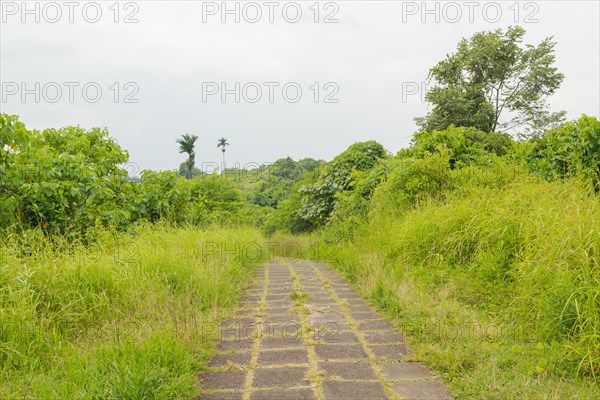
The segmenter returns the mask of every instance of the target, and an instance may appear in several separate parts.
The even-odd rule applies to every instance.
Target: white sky
[[[598,117],[600,113],[600,9],[598,1],[476,2],[426,2],[431,14],[424,14],[424,2],[380,1],[353,1],[319,2],[319,23],[314,23],[314,1],[297,1],[303,13],[297,23],[286,22],[282,9],[287,4],[286,18],[294,19],[296,5],[283,1],[274,6],[273,23],[269,22],[269,6],[262,1],[256,2],[264,15],[254,24],[243,19],[244,2],[227,1],[228,8],[240,7],[240,23],[235,23],[233,14],[221,21],[222,2],[182,1],[142,1],[131,2],[97,1],[102,14],[94,24],[96,5],[86,1],[76,2],[72,15],[74,22],[69,22],[69,5],[64,2],[26,2],[31,14],[25,13],[21,1],[0,1],[0,80],[2,84],[0,111],[19,115],[29,128],[61,127],[66,125],[103,126],[130,152],[131,160],[144,169],[175,169],[183,159],[174,140],[184,132],[198,135],[197,163],[221,161],[221,153],[216,147],[218,138],[225,136],[231,144],[227,151],[227,164],[267,163],[286,156],[330,159],[356,141],[375,139],[393,152],[407,145],[415,128],[413,118],[428,112],[419,94],[407,96],[403,102],[403,87],[422,87],[429,68],[455,49],[458,41],[478,31],[505,28],[516,23],[527,29],[526,43],[536,44],[547,36],[555,36],[558,69],[566,75],[562,87],[550,100],[553,110],[565,109],[571,119],[584,113]],[[208,96],[203,103],[204,82],[225,82],[228,88],[257,81],[264,95],[256,104],[243,99],[236,103],[231,93],[223,104],[219,95]],[[298,103],[287,102],[282,95],[283,85],[294,81],[303,91]],[[103,89],[99,102],[93,104],[82,96],[82,86],[91,82]],[[323,99],[335,86],[323,87],[330,81],[338,87],[337,103],[323,103]],[[133,97],[138,103],[123,103],[123,95],[130,93],[129,81],[140,89]],[[22,85],[36,93],[35,82],[40,82],[39,104],[32,93],[22,98]],[[312,85],[318,81],[320,102],[314,103]],[[263,82],[275,82],[273,103],[269,102],[269,88]],[[323,23],[323,17],[333,12],[338,23]],[[73,102],[69,102],[69,87],[64,82],[75,82]],[[246,5],[246,18],[253,19],[256,8]],[[123,23],[123,19],[131,13],[138,23]],[[121,97],[117,103],[113,99],[117,81]],[[53,104],[57,86],[62,89],[62,97]],[[254,97],[256,91],[248,85],[247,97]],[[214,16],[207,13],[214,7],[220,8]],[[114,22],[117,7],[119,22]],[[87,93],[94,98],[93,87]],[[287,92],[293,98],[294,88]]]

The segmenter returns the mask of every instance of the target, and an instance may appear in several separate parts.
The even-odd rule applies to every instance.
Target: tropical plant
[[[223,137],[219,139],[218,143],[217,148],[221,148],[222,153],[223,157],[223,171],[225,168],[225,158],[226,146],[229,146],[229,143],[228,143],[226,138]]]
[[[183,134],[183,135],[175,141],[180,145],[179,152],[188,154],[188,158],[185,163],[187,167],[187,178],[190,179],[192,178],[192,171],[195,165],[195,143],[199,136],[187,134]]]

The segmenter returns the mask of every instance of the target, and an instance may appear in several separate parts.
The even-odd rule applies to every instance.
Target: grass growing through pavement
[[[318,248],[308,240],[320,240],[320,251],[333,258],[332,265],[344,273],[374,305],[385,311],[409,337],[416,356],[440,373],[454,394],[461,398],[505,399],[509,398],[600,399],[600,204],[597,196],[575,182],[517,182],[498,188],[474,188],[466,193],[449,194],[444,200],[427,201],[401,214],[386,209],[383,203],[349,238],[340,239],[333,228],[308,239],[305,248]]]
[[[137,236],[103,236],[93,248],[57,248],[55,243],[38,242],[27,246],[9,241],[3,245],[0,261],[0,398],[191,398],[198,393],[196,373],[210,354],[212,324],[235,304],[253,265],[266,259],[267,251],[260,252],[262,237],[254,229],[178,229],[155,226],[141,230]]]

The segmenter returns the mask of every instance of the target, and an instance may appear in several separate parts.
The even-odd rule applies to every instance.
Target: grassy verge
[[[253,266],[266,259],[267,252],[261,251],[263,240],[257,231],[250,229],[177,229],[154,226],[143,229],[135,236],[105,236],[90,248],[65,247],[57,251],[55,242],[51,247],[41,243],[25,247],[7,242],[1,249],[0,268],[0,398],[192,398],[198,390],[195,372],[201,369],[211,350],[211,332],[215,331],[214,322],[234,306]]]
[[[344,273],[375,306],[387,313],[410,338],[415,358],[424,361],[441,375],[458,398],[483,399],[541,398],[548,399],[600,399],[598,374],[600,363],[600,205],[599,198],[574,182],[555,183],[523,182],[500,188],[480,188],[468,193],[449,195],[445,200],[426,202],[401,215],[373,215],[355,230],[351,238],[344,240],[335,234],[335,227],[312,237],[319,245],[305,245],[329,256],[333,266]]]

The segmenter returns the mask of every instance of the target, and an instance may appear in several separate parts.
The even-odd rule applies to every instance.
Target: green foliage
[[[270,207],[264,207],[246,202],[242,202],[239,209],[231,220],[234,223],[240,225],[261,228],[264,230],[268,220],[275,210]]]
[[[85,238],[87,229],[101,227],[124,230],[139,221],[207,224],[211,222],[233,220],[241,205],[241,194],[229,178],[217,175],[203,175],[189,180],[179,177],[175,171],[144,171],[139,179],[131,179],[120,166],[127,162],[128,154],[109,136],[107,131],[96,128],[90,130],[74,127],[30,131],[14,116],[0,114],[1,149],[0,178],[0,225],[5,228],[12,227],[20,232],[39,229],[48,235],[66,235],[73,240]],[[193,143],[186,142],[182,145],[193,147]]]
[[[372,194],[372,190],[376,187],[378,182],[382,177],[383,167],[379,165],[372,170],[364,172],[355,172],[355,190],[348,190],[341,192],[336,195],[336,203],[333,211],[328,221],[328,230],[334,233],[335,237],[341,242],[350,241],[354,235],[358,234],[368,217],[370,209],[370,202]]]
[[[265,207],[278,208],[279,203],[290,196],[296,183],[302,180],[306,173],[310,172],[324,163],[316,159],[308,158],[297,161],[295,161],[289,157],[276,160],[273,164],[267,165],[262,165],[255,169],[243,171],[232,169],[226,171],[226,175],[233,176],[236,183],[241,190],[249,203]]]
[[[298,162],[300,169],[306,173],[311,172],[317,168],[321,167],[324,163],[322,160],[316,160],[312,158],[303,158],[305,159],[300,159]]]
[[[190,179],[192,178],[192,171],[194,170],[195,162],[195,143],[199,137],[195,135],[183,134],[180,138],[176,139],[176,143],[180,144],[179,148],[179,152],[188,154],[188,158],[185,162],[187,169],[187,178]]]
[[[361,234],[348,236],[342,218],[319,233],[322,243],[336,258],[333,264],[345,273],[411,337],[417,359],[425,361],[443,374],[457,396],[465,398],[482,398],[494,386],[494,397],[553,397],[594,398],[599,395],[597,381],[600,369],[600,276],[597,271],[600,266],[600,204],[598,198],[577,181],[544,182],[501,159],[495,159],[490,166],[471,166],[450,170],[446,155],[439,153],[420,159],[391,160],[389,170],[372,197],[369,217],[352,228]],[[512,373],[501,373],[507,367]],[[524,377],[515,381],[515,374]]]
[[[351,188],[355,171],[365,171],[374,167],[379,161],[387,156],[386,152],[382,145],[374,141],[354,143],[345,151],[336,157],[329,163],[322,167],[314,183],[307,183],[300,188],[302,206],[298,213],[300,217],[315,226],[321,226],[326,223],[335,206],[338,193]]]
[[[423,131],[415,133],[413,137],[411,148],[406,150],[401,150],[398,155],[402,157],[410,156],[417,157],[422,157],[427,153],[434,153],[440,151],[440,149],[448,149],[449,153],[449,162],[453,169],[457,163],[461,165],[469,165],[474,164],[483,165],[489,162],[492,154],[499,156],[507,155],[512,149],[514,142],[508,134],[495,132],[487,133],[472,127],[455,127],[452,125],[442,131]]]
[[[435,86],[427,93],[426,98],[433,106],[431,113],[424,117],[416,119],[422,130],[431,131],[446,129],[449,125],[474,127],[485,132],[506,131],[519,127],[524,129],[523,135],[539,134],[549,127],[554,126],[564,118],[564,112],[549,113],[546,98],[558,89],[564,78],[553,65],[555,61],[553,38],[547,38],[537,45],[521,45],[526,31],[520,27],[510,27],[504,32],[500,30],[476,33],[471,38],[460,40],[455,53],[449,55],[430,70],[429,79],[435,81]],[[509,121],[501,122],[502,113],[510,113],[512,117]]]
[[[214,174],[192,180],[191,191],[191,202],[196,203],[201,202],[206,208],[208,212],[213,218],[226,217],[233,217],[241,206],[242,202],[241,192],[237,188],[232,180],[229,178]]]
[[[293,181],[297,181],[305,172],[301,166],[300,162],[296,162],[289,157],[276,160],[273,164],[269,166],[270,175],[274,177],[278,177]]]
[[[137,195],[134,211],[140,210],[139,216],[152,222],[162,220],[178,223],[206,224],[210,222],[225,221],[232,218],[241,206],[241,193],[235,186],[232,180],[222,175],[213,174],[197,177],[190,180],[177,176],[176,172],[168,171],[159,172],[149,171],[143,171],[140,183],[134,185]]]
[[[375,189],[373,197],[373,211],[382,212],[382,206],[391,215],[401,213],[423,201],[442,197],[452,186],[448,150],[433,154],[427,153],[423,159],[410,158],[392,159],[387,162],[387,172],[386,177],[379,186]]]
[[[266,261],[268,252],[258,231],[251,229],[175,229],[157,224],[140,228],[137,236],[102,232],[93,246],[85,247],[62,241],[60,248],[45,239],[37,240],[29,255],[22,254],[22,242],[17,236],[2,242],[0,254],[0,398],[78,399],[83,398],[187,399],[197,395],[198,381],[197,372],[204,367],[218,323],[236,303],[255,264]]]
[[[317,227],[312,222],[301,217],[300,211],[302,208],[302,196],[300,192],[300,188],[307,184],[311,184],[315,182],[320,172],[319,167],[304,175],[302,180],[294,184],[286,197],[278,204],[277,209],[269,215],[263,228],[265,234],[270,235],[277,231],[281,231],[296,234],[313,230]]]
[[[188,167],[185,161],[179,165],[178,172],[178,176],[188,177]],[[191,177],[193,178],[199,176],[206,175],[203,171],[196,167],[194,167],[191,172]]]
[[[281,201],[288,197],[294,185],[294,181],[275,175],[264,180],[260,181],[248,195],[248,200],[250,203],[265,207],[277,208]]]
[[[273,164],[260,166],[254,169],[245,171],[233,170],[227,170],[227,175],[235,176],[234,180],[246,199],[246,203],[242,208],[240,220],[255,226],[261,226],[265,233],[270,234],[278,230],[283,230],[287,232],[300,232],[312,229],[312,224],[301,219],[298,214],[301,203],[297,192],[299,185],[309,173],[325,163],[323,161],[307,158],[295,161],[289,157],[276,160]]]
[[[95,128],[87,130],[77,127],[28,131],[15,116],[0,114],[0,129],[3,143],[8,144],[8,150],[1,149],[3,163],[0,184],[3,200],[0,206],[0,221],[3,226],[18,224],[25,228],[41,227],[50,233],[64,234],[70,231],[77,231],[96,224],[124,223],[129,217],[117,205],[121,197],[120,187],[127,182],[127,173],[118,166],[127,161],[128,156],[108,134],[106,130]]]
[[[223,156],[223,169],[225,165],[225,158],[226,146],[229,146],[229,144],[226,138],[223,137],[219,139],[217,146],[217,148],[221,148],[221,149]]]
[[[333,211],[330,217],[330,223],[341,223],[345,220],[345,224],[350,225],[354,224],[356,220],[360,220],[367,216],[372,196],[375,190],[386,176],[388,169],[389,161],[383,161],[376,164],[372,169],[364,171],[353,171],[352,189],[339,192],[336,196],[336,203]]]
[[[133,212],[138,211],[139,218],[144,218],[151,222],[155,222],[162,219],[174,222],[187,222],[186,217],[188,214],[188,205],[191,200],[191,185],[188,185],[185,178],[178,177],[176,173],[171,171],[154,172],[154,171],[147,170],[142,172],[140,183],[134,185],[136,196],[132,196],[135,202],[133,205]]]
[[[527,156],[529,163],[533,170],[548,179],[571,177],[580,177],[593,185],[596,191],[600,191],[600,121],[594,117],[583,115],[576,121],[569,121],[556,128],[549,131],[543,138],[533,141],[534,146],[530,148],[530,152]]]
[[[313,230],[316,228],[311,222],[301,218],[299,211],[302,205],[301,198],[298,193],[294,193],[294,194],[282,201],[281,202],[276,210],[269,215],[265,222],[263,229],[265,234],[270,235],[277,231],[282,231],[296,234]]]

